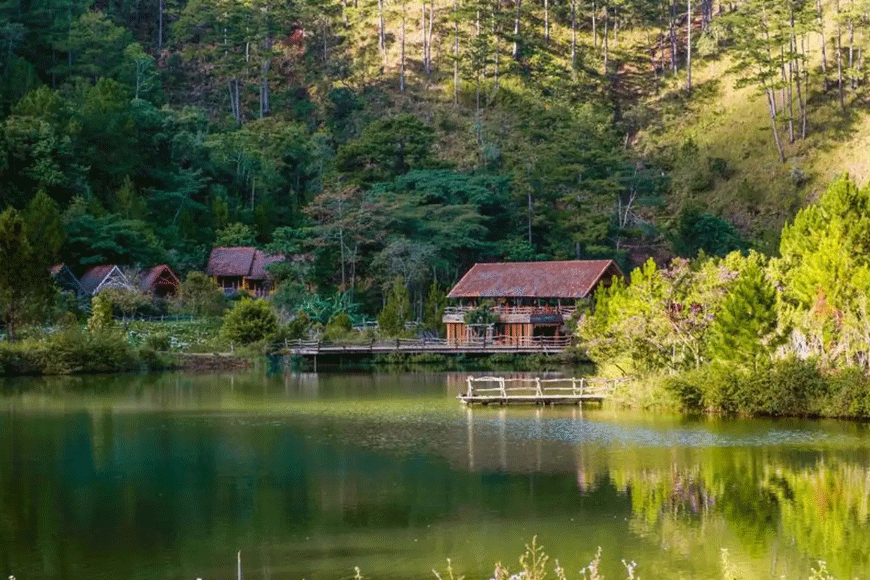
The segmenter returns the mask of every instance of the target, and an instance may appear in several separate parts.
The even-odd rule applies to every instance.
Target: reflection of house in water
[[[481,339],[502,344],[526,344],[539,338],[559,338],[565,335],[564,323],[575,313],[578,303],[590,300],[597,288],[609,286],[614,278],[625,277],[613,260],[577,260],[573,261],[494,263],[475,264],[450,292],[448,297],[458,301],[458,305],[447,308],[443,317],[448,342],[461,344]]]

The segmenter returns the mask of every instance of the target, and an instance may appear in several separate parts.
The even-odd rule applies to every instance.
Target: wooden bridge
[[[464,404],[480,404],[484,405],[495,404],[503,405],[510,404],[530,404],[541,405],[572,404],[577,405],[583,402],[601,402],[612,397],[617,385],[628,379],[582,378],[560,378],[552,379],[530,378],[508,378],[491,376],[477,377],[468,376],[466,392],[457,396]],[[474,383],[482,383],[496,386],[478,387]]]
[[[503,353],[534,354],[560,354],[571,344],[571,337],[508,337],[497,336],[466,341],[438,339],[406,339],[372,340],[364,342],[342,342],[291,340],[285,341],[283,350],[284,354],[312,357],[324,355],[341,356],[352,356],[399,353],[416,354],[444,354],[487,355]]]

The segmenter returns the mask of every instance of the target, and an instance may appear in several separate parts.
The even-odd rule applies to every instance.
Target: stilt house
[[[525,344],[545,337],[558,338],[566,336],[565,321],[576,312],[578,302],[590,299],[597,288],[609,286],[614,278],[625,278],[620,269],[613,260],[578,260],[570,261],[499,263],[484,263],[473,266],[448,294],[448,298],[455,300],[459,304],[447,308],[443,317],[449,342],[460,344],[482,340],[506,344]]]

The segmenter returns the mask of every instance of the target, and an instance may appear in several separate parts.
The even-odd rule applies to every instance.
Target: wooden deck
[[[533,354],[561,354],[570,345],[571,339],[567,337],[556,338],[548,337],[522,338],[512,337],[495,337],[494,339],[469,341],[449,341],[442,339],[408,339],[374,340],[364,343],[340,343],[321,341],[285,341],[283,353],[307,357],[314,357],[322,355],[347,355],[388,354],[393,353],[424,354],[429,353],[436,354],[455,355],[459,354],[484,355],[504,353]]]
[[[551,379],[529,378],[508,378],[491,376],[479,377],[468,376],[466,391],[457,396],[464,404],[498,405],[521,404],[546,405],[562,405],[567,404],[578,405],[584,402],[601,402],[612,397],[617,385],[627,379],[581,378],[565,378]],[[477,387],[476,383],[495,386]]]

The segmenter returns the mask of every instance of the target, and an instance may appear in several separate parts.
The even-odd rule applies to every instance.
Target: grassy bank
[[[0,343],[0,375],[5,376],[147,371],[172,368],[177,365],[177,358],[170,353],[160,352],[150,345],[133,346],[125,338],[124,334],[116,330],[93,332],[77,327],[63,329],[40,338],[33,338],[14,343]]]
[[[635,381],[627,387],[618,401],[623,405],[640,408],[673,410],[688,413],[706,413],[728,415],[826,417],[870,419],[870,379],[857,368],[849,368],[831,371],[823,370],[816,361],[791,358],[771,362],[755,368],[713,365],[672,375],[649,376]]]

